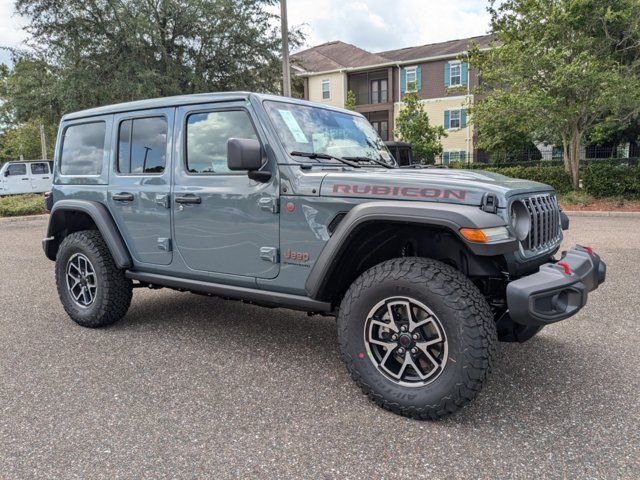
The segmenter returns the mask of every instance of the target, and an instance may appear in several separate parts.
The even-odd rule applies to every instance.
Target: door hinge
[[[155,197],[155,203],[164,207],[165,208],[170,208],[169,195],[165,194],[156,194]]]
[[[274,247],[260,247],[260,257],[261,259],[275,264],[279,262],[279,252],[278,248]]]
[[[161,237],[157,239],[157,243],[158,249],[162,251],[169,252],[171,251],[171,239],[169,238],[165,238]]]
[[[279,210],[278,207],[278,203],[276,197],[261,197],[258,201],[260,209],[271,212],[272,213],[277,214]]]

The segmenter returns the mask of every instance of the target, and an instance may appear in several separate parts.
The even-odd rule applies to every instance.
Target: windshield
[[[358,116],[322,108],[274,101],[266,101],[265,107],[274,125],[287,152],[300,152],[329,155],[342,158],[353,158],[370,159],[374,161],[381,161],[390,166],[396,166],[395,162],[383,142],[366,119]]]

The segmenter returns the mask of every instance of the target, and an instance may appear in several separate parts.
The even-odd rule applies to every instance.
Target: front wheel
[[[366,271],[352,284],[343,298],[338,315],[338,332],[342,356],[352,377],[365,393],[382,407],[402,415],[423,419],[433,419],[452,413],[475,398],[482,387],[490,370],[496,347],[497,337],[492,313],[485,299],[473,283],[458,271],[442,262],[418,257],[388,260]]]

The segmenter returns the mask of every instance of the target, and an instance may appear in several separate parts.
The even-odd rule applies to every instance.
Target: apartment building
[[[356,46],[337,41],[325,43],[292,55],[293,67],[298,75],[303,78],[305,99],[340,107],[344,107],[348,91],[355,93],[356,111],[365,115],[384,140],[395,139],[394,130],[395,120],[403,106],[402,100],[407,93],[416,92],[420,96],[432,124],[445,126],[448,136],[442,140],[444,150],[441,160],[444,164],[457,160],[466,161],[476,158],[475,133],[469,121],[467,112],[473,101],[473,88],[478,84],[478,73],[468,67],[465,55],[471,44],[476,44],[481,48],[488,48],[492,36],[488,35],[375,53],[368,52]]]

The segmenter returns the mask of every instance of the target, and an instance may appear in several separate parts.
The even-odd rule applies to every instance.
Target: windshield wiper
[[[312,159],[316,159],[335,160],[347,165],[351,166],[355,168],[362,168],[359,164],[355,162],[325,153],[308,152],[298,151],[293,151],[288,154],[295,156],[299,156],[306,157]]]
[[[346,160],[351,160],[357,162],[365,162],[370,163],[372,162],[379,165],[383,166],[383,167],[392,169],[397,167],[395,167],[381,160],[376,159],[363,156],[348,156],[342,158]]]

